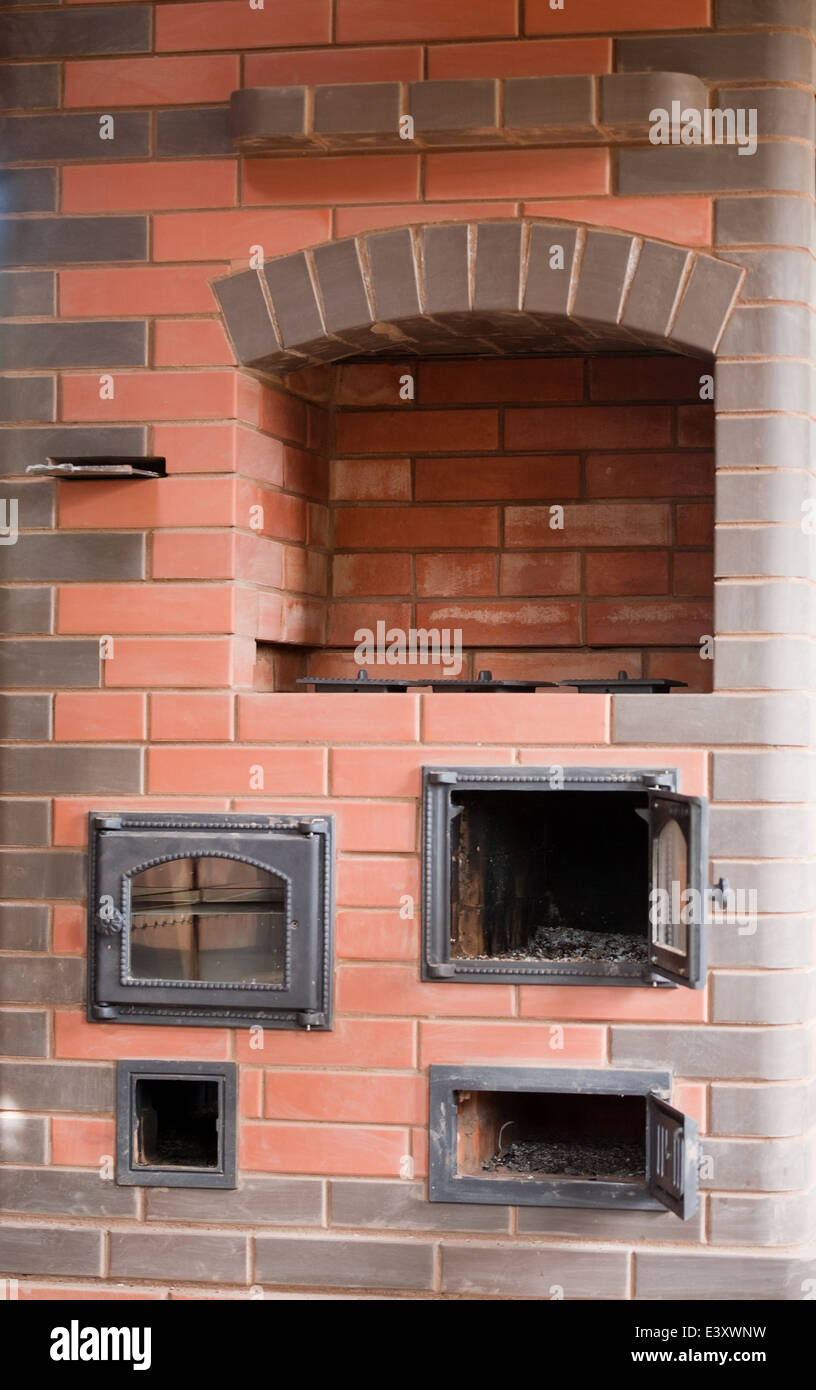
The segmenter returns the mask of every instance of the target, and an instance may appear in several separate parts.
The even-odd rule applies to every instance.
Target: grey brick
[[[330,1185],[331,1225],[336,1226],[411,1230],[505,1232],[509,1230],[509,1207],[429,1202],[425,1183],[353,1180],[335,1180]]]
[[[566,226],[540,224],[533,224],[531,232],[526,290],[522,306],[529,312],[566,316],[567,311],[571,278],[577,235],[576,231]],[[552,268],[551,259],[553,247],[563,247],[564,269]]]
[[[13,116],[0,119],[0,139],[2,139],[5,159],[10,162],[44,160],[57,162],[74,160],[132,158],[149,155],[150,117],[149,112],[116,112],[113,116],[113,138],[100,139],[101,126],[98,113],[75,113],[62,111],[58,114]]]
[[[8,376],[0,379],[0,421],[24,421],[39,422],[53,420],[56,413],[56,396],[55,379],[51,376],[25,377],[15,377]],[[0,245],[2,245],[2,235],[0,235]]]
[[[816,596],[811,586],[803,582],[764,581],[742,584],[718,584],[715,596],[715,628],[720,633],[808,633],[816,626]]]
[[[366,242],[376,316],[378,320],[394,320],[416,316],[420,311],[419,294],[411,233],[404,228],[368,236]]]
[[[0,500],[16,499],[18,503],[19,525],[21,529],[34,528],[51,528],[55,523],[55,499],[54,484],[49,480],[33,480],[28,479],[9,483],[0,483]]]
[[[804,305],[780,305],[736,308],[730,318],[719,348],[721,357],[741,356],[776,357],[808,357],[812,339],[812,316]]]
[[[100,666],[99,643],[94,640],[51,637],[46,639],[0,639],[0,670],[6,683],[11,686],[24,687],[45,687],[51,690],[63,687],[98,687],[100,683]]]
[[[112,1231],[110,1237],[110,1273],[115,1276],[143,1278],[182,1279],[186,1282],[215,1283],[219,1282],[246,1283],[247,1277],[246,1236],[174,1231],[167,1232],[152,1231],[143,1233]]]
[[[45,951],[48,947],[48,908],[40,904],[18,904],[2,903],[0,907],[0,950]]]
[[[229,127],[229,106],[160,111],[156,112],[156,152],[158,156],[193,155],[235,155]]]
[[[766,28],[778,25],[810,29],[812,20],[812,0],[716,0],[716,24],[719,29],[759,27]]]
[[[79,957],[21,956],[5,957],[0,975],[0,999],[7,1003],[38,1003],[59,1004],[80,1003],[84,998],[84,961]],[[37,855],[19,856],[29,860],[65,861],[65,866],[58,882],[52,882],[48,874],[57,872],[46,867],[38,889],[36,881],[30,884],[32,891],[18,895],[33,897],[38,890],[43,897],[56,898],[64,897],[77,898],[82,896],[84,877],[84,855],[47,852]],[[54,887],[61,888],[69,871],[78,891],[51,891]],[[3,878],[12,877],[5,862],[10,857],[4,850],[0,856],[0,874]],[[13,896],[13,885],[3,882],[2,892],[7,896]]]
[[[51,428],[0,429],[0,472],[22,475],[30,464],[44,462],[47,455],[96,457],[111,454],[142,456],[147,454],[146,431],[145,426],[105,427],[60,426]],[[128,538],[118,537],[118,542]]]
[[[816,800],[816,762],[813,755],[799,751],[792,753],[780,751],[769,753],[750,753],[716,752],[713,757],[713,795],[717,801],[794,802]]]
[[[236,1222],[248,1225],[322,1225],[324,1182],[318,1179],[243,1177],[239,1190],[208,1191],[206,1202],[202,1202],[201,1190],[176,1188],[148,1188],[147,1193],[147,1216],[149,1220],[201,1221],[213,1224]]]
[[[495,224],[480,224],[477,229],[477,234],[473,297],[474,308],[482,310],[516,311],[520,306],[521,258],[521,226],[512,224],[505,225]]]
[[[297,253],[267,263],[264,273],[271,296],[281,340],[284,347],[319,344],[325,335],[320,311],[305,254]],[[252,309],[244,318],[252,322]]]
[[[357,246],[353,240],[345,240],[316,248],[313,257],[323,303],[324,319],[328,331],[338,333],[372,323],[372,317],[367,300]]]
[[[612,696],[614,743],[641,743],[685,744],[733,744],[810,745],[808,700],[796,694],[742,695],[654,695],[647,702],[635,695]]]
[[[144,577],[145,549],[144,535],[139,534],[77,533],[62,532],[51,534],[22,534],[14,547],[5,547],[0,550],[0,577],[14,577],[19,580],[92,581],[114,579],[136,579]]]
[[[470,307],[468,281],[468,229],[464,226],[433,226],[424,228],[423,235],[424,286],[426,311],[430,314],[467,311]]]
[[[45,1111],[51,1110],[95,1113],[113,1111],[115,1090],[115,1071],[109,1064],[97,1064],[33,1062],[25,1063],[9,1062],[0,1064],[0,1108],[18,1109],[18,1097],[24,1097],[26,1105],[32,1110]]]
[[[63,1276],[97,1276],[102,1273],[103,1231],[50,1224],[40,1226],[7,1224],[0,1232],[0,1270],[7,1275],[52,1274]]]
[[[525,135],[532,139],[544,132],[558,132],[560,139],[591,134],[596,131],[593,78],[585,76],[531,77],[509,78],[504,81],[504,126],[525,143]]]
[[[739,474],[722,472],[717,480],[716,519],[718,523],[738,522],[761,524],[791,524],[800,522],[804,512],[803,503],[810,497],[813,484],[810,475],[804,472],[778,472],[773,473]],[[762,450],[762,440],[754,437],[751,447]],[[728,442],[728,435],[720,433],[725,447]]]
[[[0,110],[21,108],[29,111],[36,108],[57,106],[59,98],[59,66],[55,64],[26,64],[10,63],[0,65]]]
[[[729,313],[744,275],[742,268],[729,265],[725,262],[709,256],[698,256],[695,260],[670,335],[671,343],[697,351],[714,353],[728,321]]]
[[[25,169],[5,169],[3,175],[3,213],[32,213],[53,211],[56,207],[56,171],[52,168],[27,168]],[[5,221],[2,225],[2,238],[4,242],[10,234],[10,224]],[[0,121],[0,130],[5,122]]]
[[[46,1162],[48,1130],[48,1118],[0,1113],[0,1163],[25,1163],[42,1164]]]
[[[518,1230],[520,1234],[544,1234],[552,1236],[604,1241],[621,1241],[630,1245],[634,1242],[669,1241],[673,1243],[698,1243],[704,1238],[703,1208],[702,1203],[696,1216],[687,1221],[679,1221],[673,1213],[653,1211],[620,1211],[586,1208],[519,1207],[518,1212]]]
[[[623,195],[655,193],[710,192],[771,190],[812,195],[814,178],[812,163],[806,146],[791,142],[771,142],[760,145],[753,157],[743,157],[736,146],[656,146],[620,149],[618,156],[618,192]]]
[[[338,136],[347,135],[372,137],[362,143],[375,143],[374,136],[390,136],[394,143],[399,143],[400,84],[396,82],[371,83],[315,85],[313,129],[317,134],[333,136],[332,145]],[[360,141],[356,139],[353,144],[359,148]]]
[[[804,1194],[773,1196],[729,1196],[713,1195],[710,1201],[710,1240],[715,1245],[744,1245],[769,1247],[801,1244],[811,1239],[816,1231],[816,1204],[813,1194]]]
[[[49,633],[53,625],[53,589],[46,587],[18,587],[6,587],[0,594],[0,631],[7,634],[18,633],[24,634]]]
[[[761,577],[772,578],[776,577],[796,579],[808,577],[813,566],[812,538],[793,525],[717,528],[715,535],[715,575],[719,578]]]
[[[675,100],[680,103],[681,111],[689,107],[703,111],[709,104],[707,87],[699,79],[679,71],[650,73],[638,71],[630,74],[617,72],[600,76],[600,122],[606,128],[621,134],[645,131],[651,124],[650,114],[654,108],[670,111]]]
[[[800,1078],[809,1071],[808,1032],[802,1028],[766,1029],[726,1027],[707,1028],[695,1026],[651,1028],[613,1025],[611,1029],[611,1061],[616,1064],[669,1066],[675,1074],[689,1078],[781,1080]]]
[[[718,366],[716,382],[718,408],[721,412],[738,411],[806,411],[809,407],[813,392],[813,376],[810,364],[803,362],[765,362],[761,363],[724,363]]]
[[[810,92],[794,88],[772,87],[765,88],[721,87],[717,93],[716,105],[722,109],[739,109],[756,110],[758,131],[764,139],[769,136],[802,138],[814,143],[814,110]]]
[[[7,846],[42,846],[48,843],[50,836],[50,816],[48,801],[9,800],[5,799],[0,802],[0,844]]]
[[[713,991],[712,1020],[717,1023],[749,1023],[782,1025],[808,1022],[812,1015],[815,995],[813,973],[785,971],[754,973],[742,971],[732,974],[716,973],[713,978]]]
[[[426,1290],[433,1286],[433,1246],[429,1243],[404,1240],[392,1241],[368,1238],[261,1236],[255,1238],[257,1282],[307,1287],[319,1287]]]
[[[79,322],[62,320],[54,323],[6,324],[0,341],[0,369],[102,366],[108,368],[147,365],[147,334],[145,321],[110,321],[98,320]]]
[[[668,1301],[717,1301],[726,1296],[728,1300],[765,1301],[800,1299],[805,1297],[805,1282],[816,1268],[816,1262],[798,1261],[792,1258],[720,1253],[699,1254],[649,1251],[635,1254],[635,1298],[639,1300]]]
[[[12,272],[0,272],[0,317],[51,315],[55,312],[55,276],[52,271]]]
[[[625,38],[618,40],[618,60],[620,69],[628,72],[659,71],[690,74],[715,82],[740,81],[748,79],[771,81],[776,79],[807,84],[810,80],[810,47],[806,36],[783,33],[733,35],[707,33],[691,37],[673,37]]]
[[[294,148],[312,143],[306,135],[306,88],[302,86],[247,88],[231,93],[228,117],[228,127],[232,143],[239,148],[246,147],[248,153],[262,149],[266,144],[271,148]]]
[[[0,15],[0,51],[9,57],[59,56],[131,53],[147,52],[150,47],[150,6],[128,6],[112,10],[93,6],[63,9],[58,11],[38,11],[29,15]]]
[[[759,911],[768,914],[788,914],[810,911],[816,898],[816,867],[791,860],[775,862],[770,861],[756,862],[718,858],[713,861],[715,868],[715,881],[721,876],[727,877],[734,890],[756,891]]]
[[[48,1015],[43,1011],[17,1010],[1,1009],[0,1014],[0,1054],[9,1057],[44,1057],[48,1050]],[[2,962],[0,977],[4,976],[7,966],[15,967],[16,957],[5,957]]]
[[[813,232],[813,213],[810,204],[802,198],[771,196],[744,199],[720,198],[715,199],[715,245],[764,245],[789,246],[809,248]]]
[[[728,259],[745,267],[748,273],[741,291],[741,300],[770,300],[799,301],[808,305],[816,296],[816,267],[808,254],[799,250],[787,250],[777,249],[746,251],[728,248]]]
[[[735,968],[757,968],[783,970],[810,967],[814,962],[814,945],[811,919],[800,917],[785,918],[768,915],[757,918],[754,931],[752,923],[744,924],[741,929],[738,923],[712,922],[708,932],[708,965]]]
[[[564,1299],[627,1298],[628,1252],[578,1250],[569,1246],[557,1247],[547,1244],[521,1246],[494,1242],[489,1245],[469,1244],[457,1245],[445,1242],[442,1247],[442,1288],[444,1292],[484,1294],[496,1297],[516,1295],[531,1298],[550,1298],[554,1287],[562,1289]]]
[[[812,688],[814,673],[814,655],[809,640],[794,637],[762,638],[754,642],[720,637],[717,643],[715,674],[715,689],[728,691],[765,689],[770,690],[799,690]]]
[[[113,1181],[103,1179],[97,1171],[54,1168],[34,1171],[23,1167],[4,1169],[2,1177],[4,1209],[10,1212],[81,1216],[97,1216],[135,1218],[138,1214],[136,1189],[117,1186]]]
[[[259,275],[256,270],[248,270],[213,282],[212,287],[218,299],[225,322],[238,359],[244,363],[256,362],[279,349],[279,343],[264,295]],[[278,261],[270,263],[269,270],[274,277]]]
[[[93,262],[142,261],[147,258],[147,218],[140,216],[56,217],[45,219],[11,219],[3,225],[0,240],[0,263],[9,266]]]
[[[10,695],[0,694],[0,738],[5,740],[46,739],[50,737],[51,725],[51,699],[45,695]]]
[[[13,747],[0,749],[0,772],[4,789],[9,794],[101,794],[141,790],[142,755],[140,749],[95,745],[83,747],[64,746],[23,748]]]
[[[753,858],[808,858],[816,835],[816,815],[800,807],[792,808],[741,808],[713,806],[711,810],[709,824],[709,847],[712,856],[737,855]]]
[[[812,1146],[801,1137],[778,1139],[756,1138],[719,1138],[707,1137],[701,1141],[702,1158],[701,1185],[708,1189],[780,1192],[798,1190],[808,1185],[813,1157]]]
[[[713,1135],[741,1135],[774,1138],[804,1133],[810,1125],[810,1112],[808,1087],[800,1084],[770,1086],[713,1084],[710,1089],[710,1128]]]
[[[667,333],[673,310],[691,253],[678,248],[651,241],[644,241],[626,300],[622,324],[632,332],[664,337]]]
[[[629,259],[634,243],[631,237],[607,232],[588,230],[586,237],[572,313],[576,318],[606,323],[616,323],[620,314]]]

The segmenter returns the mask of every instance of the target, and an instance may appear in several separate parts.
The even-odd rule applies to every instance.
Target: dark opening
[[[208,1080],[146,1077],[137,1079],[134,1086],[134,1167],[177,1167],[215,1170],[219,1166],[220,1088],[216,1080]]]
[[[634,973],[646,965],[649,892],[648,824],[637,812],[649,806],[645,792],[544,790],[494,791],[456,791],[451,798],[455,814],[451,829],[451,958],[543,961],[616,962],[630,964]]]
[[[475,1091],[457,1093],[458,1114],[457,1133],[459,1174],[484,1177],[487,1173],[497,1178],[556,1177],[625,1182],[646,1181],[646,1097],[585,1094]]]

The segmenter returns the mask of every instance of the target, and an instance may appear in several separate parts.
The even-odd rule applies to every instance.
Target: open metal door
[[[661,790],[649,791],[650,932],[649,959],[653,976],[696,989],[703,988],[705,981],[704,936],[707,903],[708,863],[707,803],[704,799]]]
[[[696,1121],[678,1111],[654,1094],[647,1097],[647,1156],[646,1181],[649,1194],[682,1219],[687,1220],[696,1213],[698,1204],[698,1129]]]

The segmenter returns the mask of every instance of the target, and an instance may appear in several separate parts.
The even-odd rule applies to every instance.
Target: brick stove
[[[816,1270],[812,1149],[813,1041],[812,373],[813,13],[803,0],[689,0],[682,13],[633,0],[552,8],[542,0],[474,0],[465,13],[417,0],[407,9],[350,0],[281,1],[261,12],[235,3],[0,7],[8,166],[0,280],[8,377],[2,385],[5,546],[0,963],[0,1272],[24,1299],[328,1297],[645,1299],[803,1299]],[[635,969],[531,968],[529,903],[541,915],[543,890],[512,873],[491,889],[504,840],[483,866],[471,816],[469,893],[453,936],[449,885],[433,900],[423,790],[433,769],[465,784],[477,775],[573,798],[589,776],[638,862],[650,961]],[[650,798],[709,810],[709,838],[670,850],[700,894],[722,878],[758,915],[714,913],[671,970],[678,938],[648,924]],[[358,676],[360,632],[461,634],[461,681],[527,682],[529,689],[326,689],[320,680]],[[650,144],[651,110],[756,108],[758,149]],[[448,680],[450,662],[392,662],[381,651],[364,667],[370,680]],[[515,936],[473,934],[487,904],[507,901],[513,879]],[[97,459],[165,460],[166,477],[96,476]],[[659,695],[576,688],[627,676],[683,683]],[[42,474],[46,458],[73,461],[79,476]],[[600,842],[602,818],[570,809]]]

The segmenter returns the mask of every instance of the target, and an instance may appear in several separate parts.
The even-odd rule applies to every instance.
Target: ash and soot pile
[[[645,965],[648,961],[648,944],[645,937],[613,932],[603,932],[560,925],[555,927],[539,927],[529,945],[492,956],[480,955],[472,959],[537,960],[558,961],[622,961]]]
[[[619,1181],[643,1180],[645,1173],[644,1143],[635,1141],[617,1141],[551,1140],[511,1142],[506,1149],[483,1163],[483,1171],[519,1176],[573,1177],[594,1180]]]

